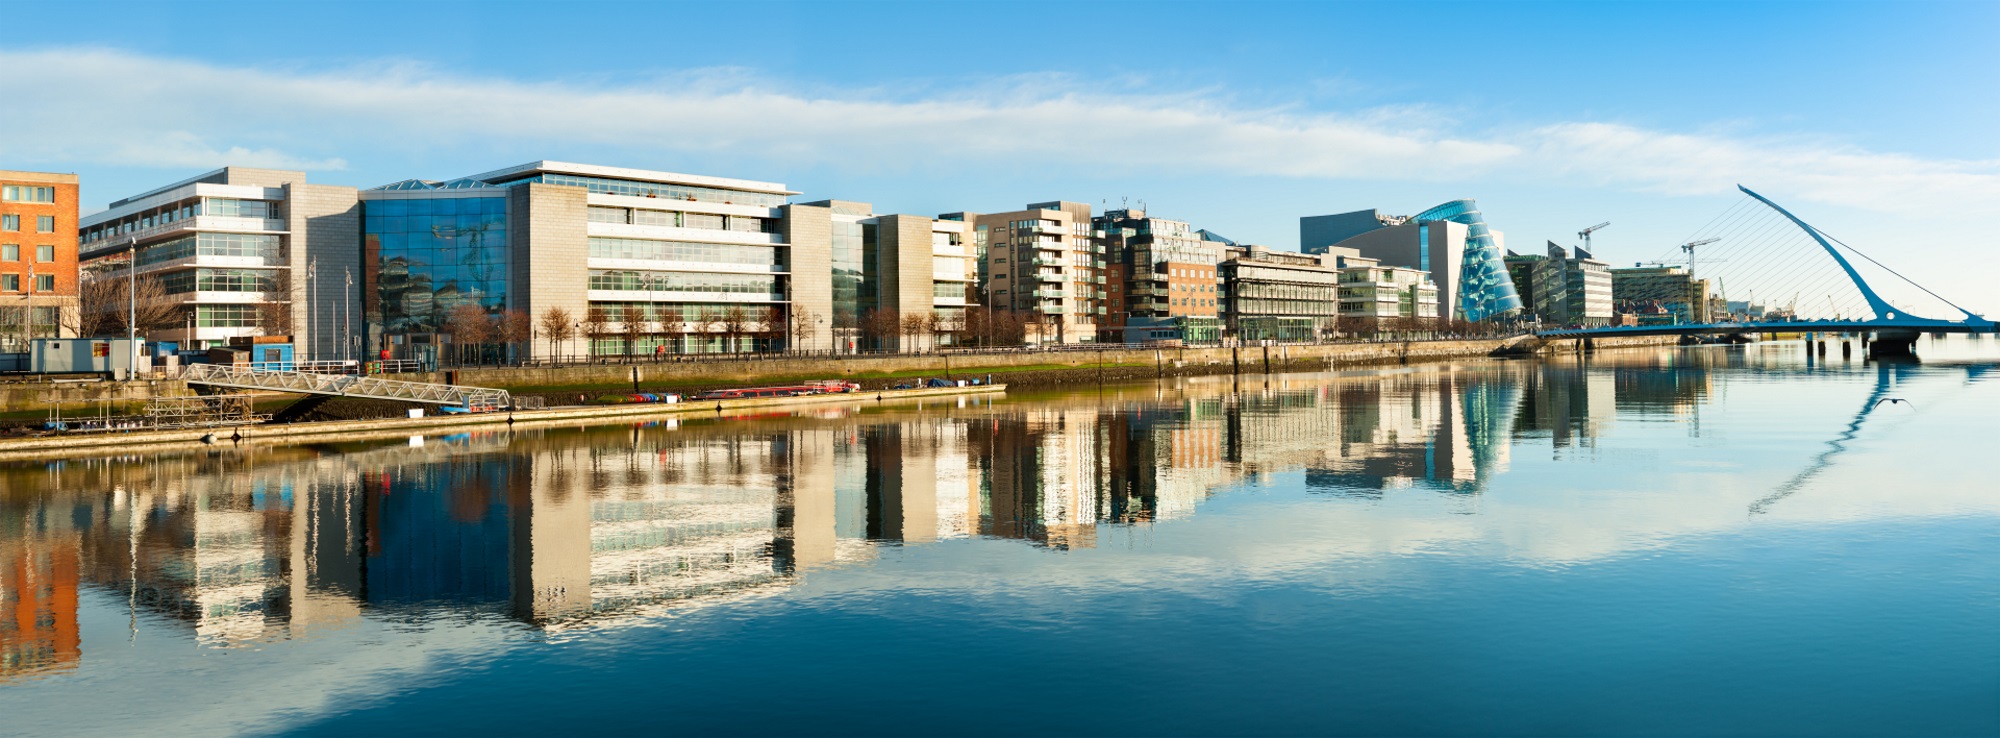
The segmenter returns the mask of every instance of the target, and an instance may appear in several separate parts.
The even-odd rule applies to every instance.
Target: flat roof
[[[0,170],[0,178],[15,181],[78,184],[78,175],[71,173],[60,173],[14,170]]]
[[[783,184],[779,183],[607,166],[542,160],[474,175],[468,178],[490,182],[516,179],[542,173],[564,174],[667,184],[678,184],[781,195],[797,195],[802,193],[787,190]]]

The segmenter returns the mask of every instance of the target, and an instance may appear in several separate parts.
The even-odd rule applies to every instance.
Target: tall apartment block
[[[1103,233],[1103,241],[1114,265],[1110,272],[1121,279],[1116,291],[1121,295],[1123,315],[1113,321],[1121,327],[1117,332],[1105,331],[1102,340],[1133,343],[1166,340],[1209,344],[1221,340],[1222,326],[1220,304],[1224,298],[1217,270],[1228,244],[1210,240],[1184,222],[1151,217],[1142,209],[1111,210],[1093,220],[1094,229]]]
[[[78,287],[78,177],[73,174],[0,171],[0,351],[25,352],[28,340],[35,337],[61,337],[70,335],[76,319]]]
[[[148,337],[197,348],[219,345],[236,336],[292,335],[302,359],[323,360],[358,357],[362,345],[355,339],[362,317],[357,288],[365,276],[358,255],[360,212],[356,188],[309,183],[304,172],[236,167],[226,167],[113,202],[106,209],[81,220],[83,280],[121,278],[136,264],[137,279],[157,280],[175,312],[169,326],[141,326]]]
[[[1309,341],[1336,338],[1341,304],[1338,294],[1340,271],[1331,256],[1272,250],[1263,246],[1248,245],[1227,247],[1226,260],[1217,266],[1224,287],[1223,318],[1231,334],[1242,341]]]
[[[1106,317],[1105,251],[1092,224],[1090,205],[1057,201],[1031,204],[1018,211],[984,214],[960,212],[941,215],[940,220],[961,221],[973,229],[974,255],[984,252],[986,305],[1022,316],[1028,323],[1027,340],[1032,343],[1084,343],[1097,341],[1099,323]]]

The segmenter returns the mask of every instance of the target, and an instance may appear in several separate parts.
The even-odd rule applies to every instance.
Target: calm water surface
[[[0,734],[684,733],[689,734],[1491,734],[2000,735],[2000,495],[1991,477],[2000,438],[2000,346],[1964,340],[1925,345],[1923,366],[1806,362],[1797,344],[1607,352],[1585,361],[1489,362],[1335,374],[1205,379],[931,405],[239,449],[165,458],[75,459],[0,467]]]

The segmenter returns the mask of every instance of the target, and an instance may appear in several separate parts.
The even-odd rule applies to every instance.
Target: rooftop
[[[494,183],[502,183],[541,174],[555,174],[669,184],[686,185],[778,195],[795,195],[800,193],[787,190],[783,184],[779,183],[597,165],[542,160],[474,175],[464,178]]]

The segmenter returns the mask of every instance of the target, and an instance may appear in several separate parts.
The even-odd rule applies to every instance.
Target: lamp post
[[[308,260],[307,274],[308,288],[307,323],[309,331],[314,339],[310,348],[313,355],[305,357],[309,360],[317,361],[323,359],[318,354],[317,347],[324,344],[319,340],[320,328],[320,321],[316,320],[317,297],[317,287],[316,256],[311,256]]]
[[[127,380],[131,380],[136,366],[139,349],[136,338],[136,261],[137,253],[136,236],[130,236],[128,242],[128,336],[128,364]]]
[[[578,340],[581,330],[581,325],[580,321],[574,321],[571,341],[572,345],[572,361],[574,361],[577,354],[576,350],[578,345]]]
[[[351,267],[344,267],[345,287],[343,291],[343,330],[342,335],[349,337],[343,339],[342,356],[343,361],[351,359],[349,349],[352,345],[351,316],[351,302],[352,290],[354,285]]]

